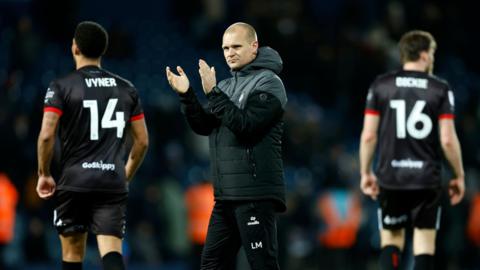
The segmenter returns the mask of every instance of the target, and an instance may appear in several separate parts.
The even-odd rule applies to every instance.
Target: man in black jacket
[[[197,134],[209,136],[210,144],[211,168],[214,183],[215,205],[212,214],[201,262],[201,269],[235,269],[235,258],[240,247],[244,246],[251,269],[279,269],[277,252],[276,213],[285,211],[285,189],[281,151],[283,128],[282,118],[287,101],[285,90],[281,80],[277,75],[282,69],[282,60],[276,51],[268,47],[259,48],[256,32],[253,27],[245,23],[235,23],[224,32],[222,47],[226,61],[233,76],[216,84],[215,69],[199,59],[199,68],[203,89],[208,99],[206,108],[202,107],[190,86],[188,78],[181,67],[177,67],[178,76],[167,67],[166,71],[168,80],[172,88],[179,94],[183,112],[190,126]]]

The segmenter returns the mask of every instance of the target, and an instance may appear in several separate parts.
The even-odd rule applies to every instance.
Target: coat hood
[[[262,69],[268,69],[272,71],[276,74],[278,74],[282,71],[283,67],[283,62],[278,52],[270,47],[259,47],[256,58],[252,62],[248,64],[239,71],[241,73],[248,73],[251,71]]]

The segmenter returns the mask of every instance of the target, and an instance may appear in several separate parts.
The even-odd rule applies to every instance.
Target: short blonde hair
[[[400,55],[402,63],[416,61],[420,58],[420,53],[424,51],[428,51],[431,49],[436,49],[436,42],[433,36],[429,32],[418,30],[414,30],[408,32],[403,35],[399,42],[399,47]]]

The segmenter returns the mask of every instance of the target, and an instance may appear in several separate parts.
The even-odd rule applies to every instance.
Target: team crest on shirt
[[[49,99],[53,98],[53,97],[55,93],[54,91],[49,88],[48,88],[46,93],[44,103],[47,103]]]

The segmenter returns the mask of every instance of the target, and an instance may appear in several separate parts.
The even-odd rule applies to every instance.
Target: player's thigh
[[[435,250],[436,230],[434,229],[422,229],[416,228],[414,229],[413,240],[413,252],[415,256],[420,255],[433,255],[435,254]]]
[[[90,227],[91,232],[96,235],[113,236],[117,238],[122,239],[125,233],[127,200],[129,194],[125,193],[96,193],[91,196],[92,202],[92,217]]]
[[[279,269],[278,260],[278,245],[277,238],[276,215],[274,202],[266,200],[264,201],[259,201],[249,202],[237,207],[235,212],[236,216],[236,220],[240,231],[241,241],[247,255],[248,260],[252,270],[269,269]]]
[[[82,262],[85,255],[86,242],[87,238],[87,233],[71,232],[69,233],[61,234],[59,235],[61,243],[62,251],[62,260],[68,262]]]
[[[200,269],[204,270],[221,269],[235,269],[236,256],[240,247],[240,241],[239,232],[233,216],[233,209],[230,202],[216,201],[210,218],[206,240],[202,253],[201,260],[201,265]]]
[[[53,199],[54,203],[53,224],[59,234],[69,234],[84,233],[88,231],[91,210],[91,206],[86,198],[84,193],[61,190],[58,190],[55,194]]]
[[[381,229],[380,231],[381,245],[382,248],[388,246],[395,246],[402,250],[404,249],[405,241],[405,229],[393,229],[395,230],[387,229]]]
[[[121,254],[122,254],[122,239],[116,236],[108,235],[97,235],[97,243],[100,255],[102,257],[107,254],[111,252],[117,252]]]

